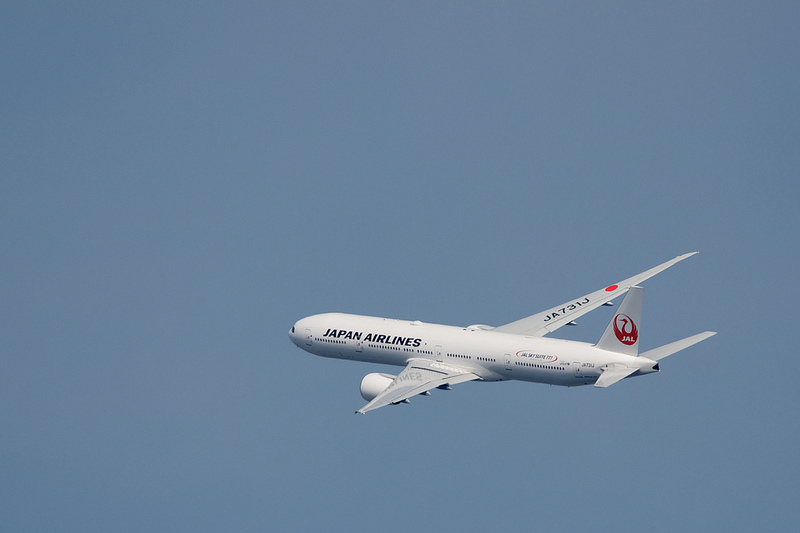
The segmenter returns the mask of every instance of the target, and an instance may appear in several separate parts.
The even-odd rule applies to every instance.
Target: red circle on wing
[[[617,289],[618,287],[618,285],[611,285],[604,290],[607,292],[611,292]]]

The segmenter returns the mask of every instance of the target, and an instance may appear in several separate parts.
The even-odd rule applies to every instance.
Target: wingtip
[[[693,252],[685,253],[678,256],[670,262],[673,264],[681,261],[700,253],[699,251],[695,251]]]

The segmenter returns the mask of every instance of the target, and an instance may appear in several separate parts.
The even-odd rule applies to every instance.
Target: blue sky
[[[798,394],[795,379],[800,217],[799,9],[786,2],[561,3],[256,3],[7,3],[0,16],[1,83],[0,276],[0,517],[13,531],[218,531],[356,529],[573,530],[590,527],[621,531],[786,530],[798,522]],[[710,329],[718,336],[663,361],[661,374],[624,381],[607,390],[558,388],[524,383],[467,383],[406,404],[355,417],[362,375],[391,367],[321,359],[292,346],[286,332],[298,318],[319,312],[340,311],[459,325],[509,323],[696,249],[702,253],[645,282],[642,350]],[[595,342],[612,315],[600,309],[554,336]]]

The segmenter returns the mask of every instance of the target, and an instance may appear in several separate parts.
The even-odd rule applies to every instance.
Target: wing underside
[[[402,402],[413,396],[424,393],[438,387],[443,387],[481,378],[469,370],[450,364],[422,359],[411,359],[404,370],[399,374],[395,378],[384,391],[379,394],[363,407],[355,412],[361,414],[388,405]]]
[[[626,292],[632,287],[657,274],[677,263],[697,253],[693,252],[681,255],[673,259],[639,274],[579,298],[531,316],[494,328],[494,331],[538,337],[543,336],[571,322],[577,318],[607,303]]]

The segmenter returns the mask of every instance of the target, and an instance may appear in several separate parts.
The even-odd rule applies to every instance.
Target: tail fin
[[[596,345],[596,347],[601,349],[633,356],[638,355],[639,339],[639,331],[642,307],[643,289],[638,286],[632,286],[624,299],[617,312],[608,325],[604,333]]]

